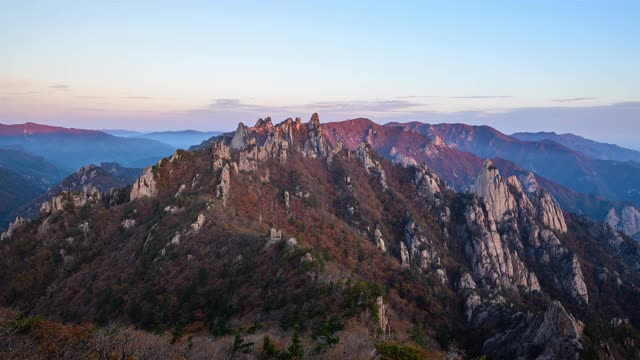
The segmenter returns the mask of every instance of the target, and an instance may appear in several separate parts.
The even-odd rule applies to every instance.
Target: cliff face
[[[611,227],[619,231],[636,240],[640,240],[640,212],[635,206],[625,206],[619,211],[613,208],[609,211],[605,220]]]
[[[371,145],[387,134],[375,133],[357,144],[331,143],[316,114],[306,123],[291,118],[274,125],[270,118],[260,120],[251,128],[240,123],[236,132],[224,134],[195,151],[180,151],[144,171],[131,190],[60,195],[44,208],[40,218],[30,223],[18,222],[0,244],[0,300],[47,316],[94,321],[113,318],[148,328],[173,328],[177,324],[192,331],[250,328],[258,318],[268,331],[304,322],[314,342],[323,340],[311,334],[339,320],[351,332],[340,336],[358,336],[372,352],[371,338],[378,342],[424,324],[441,339],[451,335],[473,356],[485,354],[493,358],[574,358],[595,340],[585,341],[581,321],[598,327],[614,318],[629,318],[632,325],[640,321],[632,301],[639,293],[640,250],[609,226],[563,212],[551,195],[530,176],[523,186],[517,177],[503,178],[497,166],[487,161],[475,177],[473,193],[455,193],[432,168],[407,160],[408,153],[389,162]],[[449,345],[429,340],[435,348]],[[34,270],[27,264],[42,264]]]

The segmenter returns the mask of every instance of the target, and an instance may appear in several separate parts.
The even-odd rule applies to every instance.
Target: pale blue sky
[[[333,120],[365,116],[382,123],[391,120],[453,121],[491,124],[506,132],[522,130],[570,131],[603,140],[639,147],[640,83],[640,2],[604,1],[403,1],[383,3],[368,1],[52,1],[0,1],[0,123],[32,121],[90,128],[167,129],[191,128],[229,130],[239,121],[250,123],[260,116],[304,116],[319,110],[322,119]]]

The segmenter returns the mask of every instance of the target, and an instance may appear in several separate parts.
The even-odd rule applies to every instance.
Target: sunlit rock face
[[[129,198],[133,201],[139,198],[148,197],[155,197],[158,192],[157,184],[154,172],[153,167],[147,167],[144,171],[143,175],[133,184],[133,187]]]
[[[620,211],[616,211],[614,208],[610,209],[605,220],[611,227],[636,240],[640,240],[640,212],[635,206],[625,206]]]
[[[479,287],[495,291],[508,290],[520,292],[540,291],[537,271],[544,271],[554,279],[554,286],[563,291],[578,303],[588,303],[588,293],[580,263],[576,256],[571,254],[554,232],[561,234],[568,232],[563,213],[556,201],[544,189],[528,184],[528,189],[536,190],[530,193],[525,192],[519,180],[514,176],[504,179],[491,161],[486,161],[475,182],[474,191],[478,197],[469,203],[465,214],[469,236],[465,249],[466,256],[471,265],[472,274]]]

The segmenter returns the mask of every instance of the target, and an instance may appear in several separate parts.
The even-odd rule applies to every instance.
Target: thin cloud
[[[70,86],[69,85],[61,84],[55,84],[50,86],[49,87],[49,88],[59,90],[66,90],[70,88]]]
[[[447,98],[452,99],[498,99],[511,98],[514,96],[500,95],[477,95],[473,96],[450,96]]]
[[[144,96],[127,96],[123,98],[125,98],[129,99],[144,100],[152,100],[153,98],[154,97]]]
[[[399,96],[394,99],[424,99],[431,98],[454,99],[496,99],[513,98],[513,96],[505,95],[484,95],[462,96],[443,96],[411,95],[406,96]]]
[[[554,99],[551,101],[556,102],[575,102],[580,101],[595,100],[599,98],[595,97],[577,97],[575,98],[570,98],[558,99]]]
[[[380,99],[372,100],[321,101],[313,102],[289,106],[272,106],[248,103],[240,99],[235,99],[228,98],[224,99],[215,99],[205,110],[217,111],[242,112],[268,114],[305,113],[310,111],[315,112],[333,113],[354,114],[365,114],[400,113],[426,104],[418,102],[403,100],[384,100]],[[204,109],[197,109],[198,112]]]

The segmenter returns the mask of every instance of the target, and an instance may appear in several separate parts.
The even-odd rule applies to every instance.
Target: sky
[[[233,130],[240,121],[251,125],[260,117],[271,116],[275,121],[298,116],[308,119],[313,112],[318,112],[323,122],[366,117],[380,123],[392,121],[459,122],[491,125],[506,133],[521,131],[571,132],[599,140],[640,149],[640,2],[636,1],[275,1],[35,1],[0,1],[0,123],[32,122],[92,129],[169,130]]]

